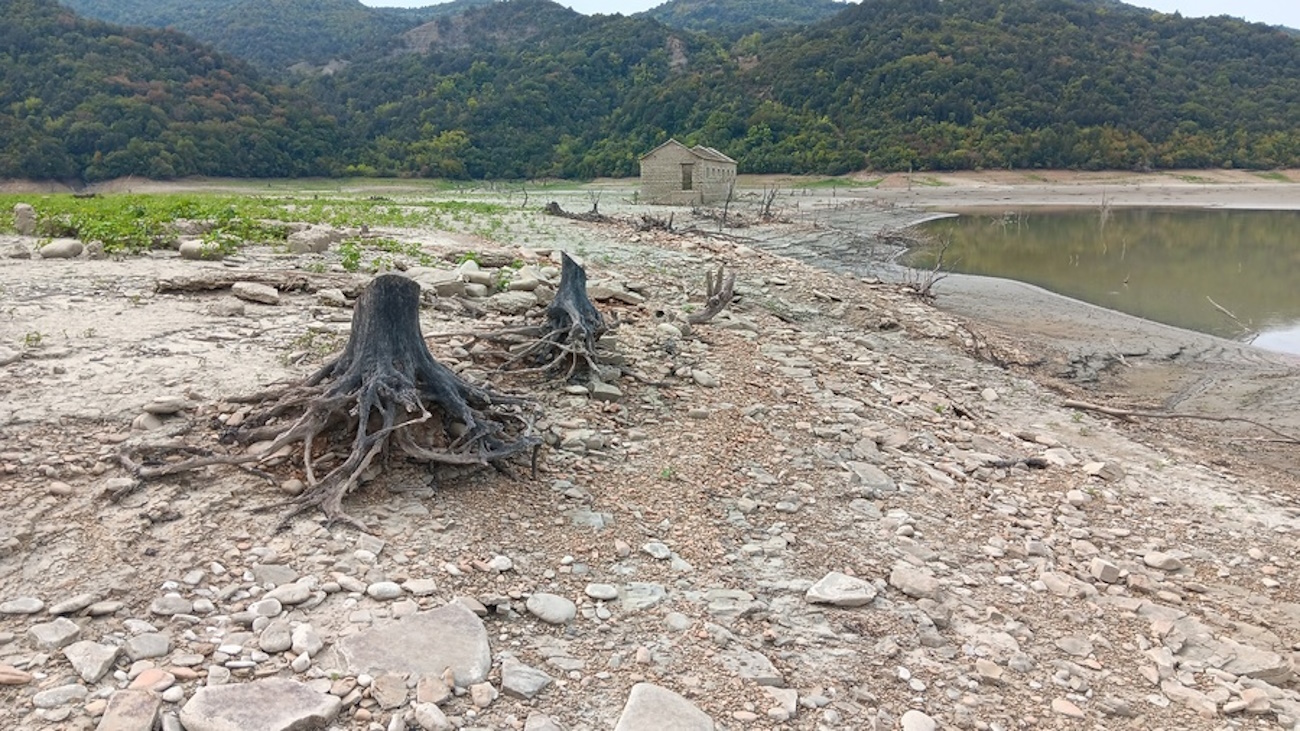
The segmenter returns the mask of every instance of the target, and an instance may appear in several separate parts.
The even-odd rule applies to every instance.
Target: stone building
[[[732,193],[736,177],[736,162],[715,149],[698,145],[690,149],[673,138],[640,157],[640,198],[644,203],[674,205],[705,205],[725,202]]]

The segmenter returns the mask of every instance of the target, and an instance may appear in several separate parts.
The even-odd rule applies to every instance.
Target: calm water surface
[[[953,271],[1019,280],[1081,300],[1167,324],[1249,342],[1267,349],[1300,354],[1300,211],[1121,209],[1106,212],[1093,211],[1029,211],[968,214],[925,224],[938,241],[952,242],[944,255],[945,265]],[[918,268],[933,264],[934,251],[918,251],[910,263]],[[1235,316],[1236,320],[1216,307],[1215,303]]]

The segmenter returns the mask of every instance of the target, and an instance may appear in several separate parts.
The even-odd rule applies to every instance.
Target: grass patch
[[[1262,179],[1278,182],[1287,183],[1294,182],[1286,175],[1279,171],[1261,171],[1252,173]]]
[[[875,188],[882,182],[883,178],[862,181],[844,177],[834,177],[811,181],[803,181],[793,184],[791,188],[812,190],[825,189],[846,189]]]

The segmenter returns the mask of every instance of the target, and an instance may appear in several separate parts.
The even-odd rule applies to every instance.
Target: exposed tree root
[[[586,271],[566,254],[562,254],[562,272],[556,295],[546,311],[546,322],[539,325],[515,327],[478,335],[480,339],[500,344],[507,348],[501,369],[520,369],[524,372],[534,372],[567,379],[582,375],[599,374],[597,344],[608,329],[604,319],[586,294]]]
[[[489,465],[503,470],[509,457],[535,450],[541,441],[532,435],[524,398],[503,395],[468,383],[433,358],[421,337],[418,316],[420,286],[404,276],[389,274],[376,278],[357,301],[350,338],[343,353],[303,381],[258,393],[256,408],[239,426],[225,431],[221,441],[251,447],[241,455],[203,454],[178,462],[143,461],[138,456],[149,449],[124,450],[120,461],[139,478],[161,477],[220,463],[261,469],[286,460],[293,464],[308,487],[296,499],[273,507],[288,507],[281,520],[285,522],[307,510],[319,508],[330,522],[341,520],[364,530],[366,526],[346,513],[341,505],[377,457],[395,452],[418,462],[446,465]]]

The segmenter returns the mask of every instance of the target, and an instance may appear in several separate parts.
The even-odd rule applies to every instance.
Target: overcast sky
[[[1229,15],[1251,21],[1300,28],[1300,1],[1294,0],[1132,0],[1131,4],[1171,13],[1176,10],[1189,17]],[[662,4],[664,0],[557,0],[560,4],[586,14],[600,13],[613,13],[632,14]],[[430,0],[361,0],[365,5],[376,6],[416,7],[439,4]]]

